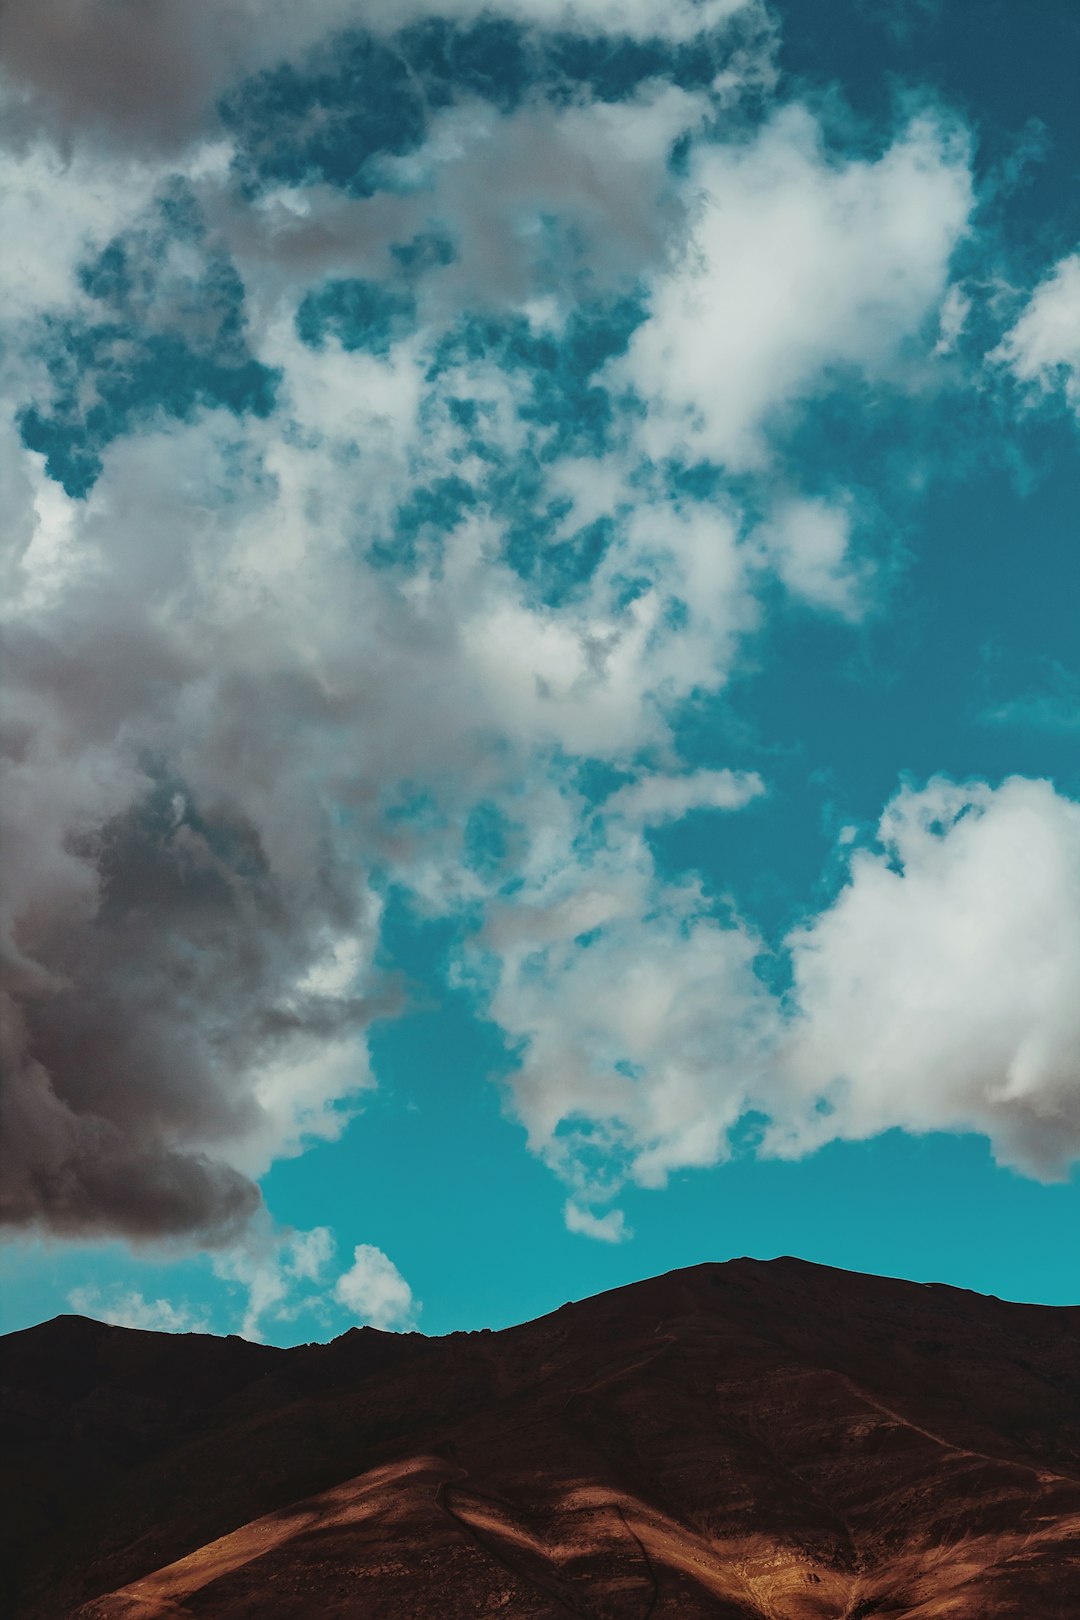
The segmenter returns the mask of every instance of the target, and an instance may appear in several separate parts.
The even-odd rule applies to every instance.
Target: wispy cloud
[[[164,1298],[148,1299],[138,1290],[114,1286],[103,1289],[87,1285],[70,1290],[66,1300],[73,1311],[113,1325],[155,1332],[182,1333],[206,1333],[211,1331],[209,1313],[184,1301],[172,1301]]]
[[[303,1310],[322,1307],[326,1285],[326,1274],[335,1254],[335,1241],[330,1229],[321,1226],[304,1231],[274,1229],[267,1220],[253,1221],[235,1245],[212,1256],[214,1276],[238,1289],[243,1302],[239,1330],[243,1338],[262,1340],[268,1323],[292,1322]]]
[[[1056,734],[1066,735],[1080,730],[1080,679],[1061,665],[1054,664],[1048,670],[1045,682],[1017,696],[984,709],[980,717],[984,724],[1021,727]]]
[[[1014,325],[1007,332],[989,358],[1009,368],[1018,381],[1043,398],[1059,391],[1070,408],[1080,417],[1080,252],[1064,256],[1035,288]]]

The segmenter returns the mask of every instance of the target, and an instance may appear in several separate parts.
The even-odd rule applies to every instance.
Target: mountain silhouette
[[[1,1339],[4,1561],[16,1584],[15,1614],[29,1620],[154,1620],[170,1616],[257,1620],[555,1620],[1006,1620],[1073,1620],[1080,1615],[1080,1309],[1011,1304],[958,1289],[852,1274],[795,1260],[739,1260],[681,1270],[570,1305],[524,1326],[431,1338],[356,1328],[330,1344],[278,1349],[233,1338],[148,1333],[66,1316]]]

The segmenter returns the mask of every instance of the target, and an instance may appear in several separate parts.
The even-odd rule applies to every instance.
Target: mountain
[[[280,1350],[235,1339],[145,1333],[66,1316],[0,1340],[4,1565],[18,1577],[17,1614],[28,1620],[240,1620],[531,1620],[570,1616],[596,1620],[1066,1620],[1080,1615],[1080,1309],[1017,1305],[955,1289],[862,1276],[786,1259],[699,1266],[606,1293],[514,1329],[428,1338],[356,1329],[331,1343]]]

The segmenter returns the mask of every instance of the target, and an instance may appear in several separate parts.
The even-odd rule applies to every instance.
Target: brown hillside
[[[157,1615],[260,1620],[472,1620],[472,1616],[756,1620],[1073,1620],[1080,1615],[1080,1310],[1014,1305],[958,1290],[844,1273],[791,1260],[698,1266],[599,1296],[518,1328],[435,1339],[355,1330],[329,1345],[278,1350],[233,1339],[149,1334],[66,1317],[0,1340],[7,1565],[19,1576],[18,1613],[32,1620],[153,1620]]]

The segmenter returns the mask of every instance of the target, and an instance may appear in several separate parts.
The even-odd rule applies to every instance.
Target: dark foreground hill
[[[900,1620],[1076,1620],[1080,1615],[1080,1310],[1013,1305],[954,1289],[859,1276],[793,1261],[740,1261],[678,1272],[590,1299],[518,1328],[435,1339],[355,1330],[330,1344],[278,1350],[233,1339],[149,1334],[67,1316],[0,1340],[5,1566],[19,1578],[18,1613],[39,1620],[142,1620],[181,1616],[223,1620],[441,1620],[577,1616],[584,1620]]]

